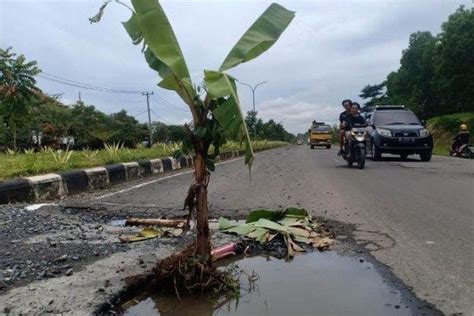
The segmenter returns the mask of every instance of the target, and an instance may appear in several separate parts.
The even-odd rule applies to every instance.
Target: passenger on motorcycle
[[[347,116],[345,121],[340,125],[344,128],[345,137],[343,137],[347,140],[350,140],[350,132],[353,127],[357,124],[361,124],[362,125],[366,124],[366,121],[364,117],[359,114],[359,110],[360,106],[357,102],[353,102],[350,108],[350,115]]]
[[[466,144],[469,144],[470,140],[470,133],[466,124],[461,124],[460,126],[460,130],[457,135],[453,138],[452,151],[452,152],[456,152],[459,147]]]
[[[339,118],[340,123],[339,132],[339,139],[340,149],[337,156],[341,156],[343,154],[344,136],[344,129],[342,125],[350,114],[350,110],[352,103],[351,99],[347,99],[342,101],[342,104],[345,109],[345,111],[341,112]]]

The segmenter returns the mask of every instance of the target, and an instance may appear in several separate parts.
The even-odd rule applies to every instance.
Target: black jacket
[[[455,143],[461,145],[468,144],[470,140],[470,133],[468,132],[459,132],[453,139]]]
[[[359,115],[355,117],[351,115],[348,115],[346,119],[346,123],[345,130],[347,131],[351,130],[354,126],[356,124],[366,124],[366,122],[365,118],[360,115]]]

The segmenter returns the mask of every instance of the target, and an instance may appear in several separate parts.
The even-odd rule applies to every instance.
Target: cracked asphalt
[[[289,206],[304,207],[314,215],[349,224],[353,229],[350,234],[357,244],[366,249],[374,258],[387,267],[420,298],[427,301],[446,314],[474,315],[474,234],[474,161],[435,156],[431,162],[423,163],[414,158],[403,161],[394,157],[378,162],[367,161],[365,170],[347,168],[342,160],[337,158],[334,150],[318,149],[312,150],[303,145],[286,147],[258,153],[250,175],[242,159],[227,161],[217,167],[209,185],[211,217],[228,216],[241,219],[251,208],[283,208]],[[48,206],[36,211],[31,211],[26,222],[18,214],[18,206],[0,208],[1,270],[21,274],[26,260],[33,261],[33,266],[16,286],[58,274],[58,280],[67,280],[68,272],[87,280],[92,278],[92,274],[82,271],[91,269],[118,263],[124,265],[138,259],[129,255],[155,248],[155,244],[145,244],[133,247],[112,242],[121,230],[110,225],[110,220],[123,218],[129,215],[141,216],[162,214],[178,216],[185,215],[180,210],[188,187],[192,180],[192,172],[177,172],[171,177],[145,179],[103,191],[66,198],[56,206]],[[38,269],[31,257],[15,260],[17,253],[14,249],[24,247],[23,253],[34,243],[49,244],[43,251],[44,261]],[[100,282],[101,293],[120,288],[124,282],[114,282],[114,274],[125,275],[119,269],[101,277],[94,276],[93,282]],[[0,302],[23,298],[27,295],[18,288],[11,290],[7,283],[2,292],[0,287]],[[148,254],[147,263],[168,254],[171,248],[165,245],[163,253]],[[85,300],[89,293],[84,291],[84,308],[100,301]],[[49,222],[45,219],[51,219],[48,227],[38,228],[35,222]],[[68,286],[68,282],[56,281],[51,286]],[[9,233],[15,241],[27,238],[27,243],[12,243]],[[70,247],[76,247],[76,255],[70,254]],[[74,222],[84,222],[79,229]],[[74,246],[74,240],[85,240]],[[77,264],[74,256],[82,257]],[[59,308],[52,312],[65,312]],[[63,234],[65,229],[71,233]]]
[[[245,210],[261,207],[274,208],[297,205],[312,211],[314,216],[321,216],[356,225],[355,237],[358,243],[365,246],[376,259],[390,267],[396,276],[402,279],[419,297],[432,303],[446,314],[461,313],[474,316],[474,161],[436,156],[428,163],[420,162],[417,156],[411,156],[405,162],[394,156],[390,156],[379,162],[368,161],[365,170],[349,169],[340,158],[336,157],[335,150],[317,149],[311,150],[306,145],[288,147],[264,152],[258,154],[250,176],[242,160],[221,165],[212,176],[209,189],[210,193],[211,212]],[[110,209],[145,205],[150,208],[166,206],[172,209],[179,209],[193,174],[180,176],[96,200]]]

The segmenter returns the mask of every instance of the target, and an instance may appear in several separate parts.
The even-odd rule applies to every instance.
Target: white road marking
[[[195,171],[193,170],[189,170],[187,171],[178,173],[153,180],[146,182],[127,188],[114,192],[108,193],[104,195],[94,198],[97,200],[112,196],[118,194],[130,191],[148,185],[168,179],[172,178],[186,174],[192,173]],[[221,165],[234,162],[243,159],[243,157],[233,159],[229,160],[218,163],[215,165]]]
[[[428,241],[430,240],[426,241],[426,244],[431,245],[435,244],[435,242],[433,241]]]

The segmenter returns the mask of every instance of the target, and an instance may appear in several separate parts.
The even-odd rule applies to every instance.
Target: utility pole
[[[78,101],[81,102],[82,102],[81,95],[81,91],[79,91],[78,96]]]
[[[149,102],[149,96],[154,94],[152,93],[154,92],[141,92],[143,93],[141,94],[146,96],[147,104],[148,119],[149,137],[148,147],[152,148],[151,147],[153,143],[153,139],[151,122],[151,118]]]
[[[238,82],[249,87],[252,91],[253,109],[254,113],[256,111],[255,104],[255,91],[258,87],[259,86],[264,84],[268,82],[267,81],[263,81],[259,83],[255,84],[257,85],[252,86],[249,84],[239,81]]]

